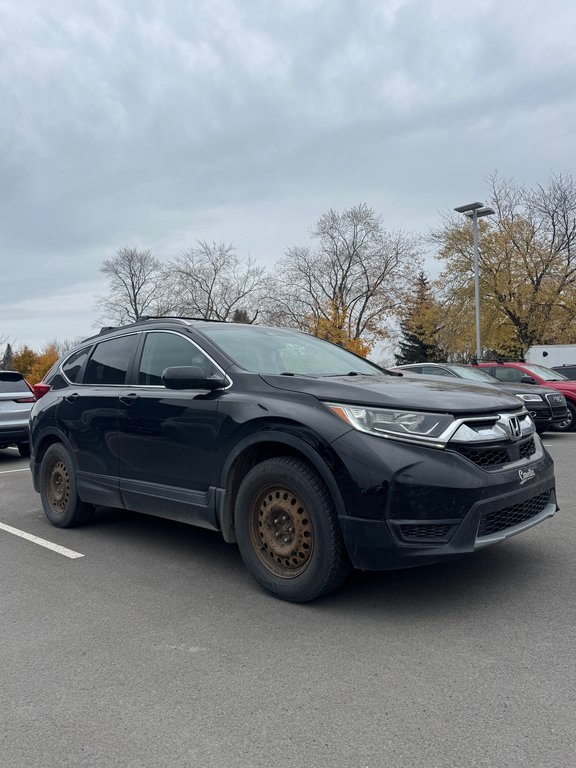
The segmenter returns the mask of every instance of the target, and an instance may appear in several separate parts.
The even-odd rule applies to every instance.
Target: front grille
[[[446,539],[450,531],[454,526],[450,524],[404,524],[399,526],[402,537],[406,540],[431,540]]]
[[[535,438],[531,437],[521,442],[494,446],[466,444],[451,444],[449,449],[455,451],[478,466],[485,469],[494,469],[521,459],[527,459],[536,452]]]
[[[535,443],[533,438],[530,438],[529,440],[519,445],[519,453],[521,459],[527,459],[535,453],[536,449]]]
[[[550,500],[551,491],[547,490],[541,494],[524,502],[496,511],[485,513],[481,518],[478,533],[479,537],[487,536],[507,529],[526,521],[542,512]]]
[[[566,412],[566,404],[564,396],[560,394],[547,394],[546,398],[551,408],[552,414],[553,416],[562,415]]]

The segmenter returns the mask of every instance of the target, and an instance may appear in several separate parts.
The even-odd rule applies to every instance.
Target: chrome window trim
[[[168,333],[179,336],[190,343],[204,355],[215,367],[229,383],[227,386],[215,391],[225,391],[229,389],[233,386],[233,380],[222,368],[197,342],[185,335],[177,331],[166,329],[139,329],[115,336],[111,339],[92,340],[90,344],[72,349],[66,357],[59,364],[58,371],[69,385],[74,387],[103,386],[103,387],[151,389],[169,391],[177,391],[168,389],[162,385],[124,384],[105,384],[83,383],[72,382],[63,371],[63,366],[71,356],[85,349],[90,349],[105,341],[143,334],[158,333]],[[184,392],[192,390],[177,390]],[[204,391],[199,389],[194,391]]]

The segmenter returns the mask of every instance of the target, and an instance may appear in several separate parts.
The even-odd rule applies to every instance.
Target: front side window
[[[83,384],[114,385],[125,384],[127,371],[138,342],[139,335],[133,334],[128,336],[112,339],[102,342],[96,346],[88,362],[83,379]]]
[[[206,377],[213,375],[216,371],[214,364],[207,358],[205,354],[190,341],[178,334],[163,332],[150,332],[146,337],[138,372],[138,384],[158,386],[162,384],[162,375],[164,370],[169,367],[184,366],[195,366],[201,368]]]
[[[468,366],[462,365],[460,366],[455,366],[451,369],[461,378],[488,384],[495,384],[496,382],[494,377],[484,369],[475,368]]]

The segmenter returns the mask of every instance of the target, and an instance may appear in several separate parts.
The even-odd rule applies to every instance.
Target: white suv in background
[[[31,408],[36,399],[31,388],[21,374],[17,372],[0,370],[0,450],[11,445],[16,445],[21,456],[26,457],[30,456],[29,437],[29,416]]]

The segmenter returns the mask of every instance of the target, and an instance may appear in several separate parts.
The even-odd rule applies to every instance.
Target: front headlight
[[[454,420],[452,415],[441,413],[433,413],[348,405],[332,403],[326,403],[327,407],[336,415],[354,428],[367,433],[383,437],[438,444],[438,438],[445,433]]]
[[[543,398],[539,395],[530,393],[531,394],[525,393],[516,393],[515,396],[521,400],[525,402],[533,402],[542,401]]]

